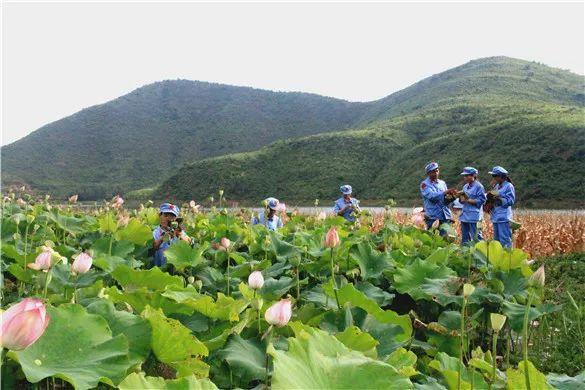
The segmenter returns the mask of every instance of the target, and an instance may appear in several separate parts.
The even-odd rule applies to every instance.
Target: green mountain
[[[230,199],[253,202],[271,194],[293,202],[335,198],[340,183],[350,182],[363,199],[382,200],[391,197],[408,204],[415,203],[423,164],[434,158],[444,165],[443,176],[453,185],[459,180],[457,172],[463,165],[474,164],[484,173],[494,164],[503,165],[515,175],[520,197],[527,205],[550,201],[557,205],[582,204],[583,181],[577,173],[584,163],[584,76],[536,63],[503,57],[492,57],[473,61],[430,77],[380,100],[366,103],[355,103],[303,93],[279,93],[254,89],[180,80],[151,84],[106,104],[90,108],[46,126],[19,141],[2,148],[3,183],[23,181],[39,189],[59,194],[79,193],[86,198],[155,187],[154,191],[133,191],[158,198],[201,199],[224,187]]]
[[[178,80],[160,82],[145,86],[110,102],[89,108],[45,126],[18,141],[2,148],[3,185],[21,181],[39,190],[61,195],[79,193],[82,198],[98,198],[158,184],[186,162],[236,152],[253,150],[277,140],[343,129],[353,125],[362,115],[367,105],[304,93],[283,93],[193,81]]]
[[[480,169],[484,185],[489,186],[488,170],[494,165],[502,165],[510,171],[516,185],[519,199],[524,206],[555,207],[583,207],[585,183],[579,172],[585,168],[585,111],[583,107],[583,77],[534,63],[501,57],[475,61],[422,81],[404,90],[371,104],[357,129],[277,142],[256,151],[201,160],[187,165],[161,185],[154,193],[155,198],[200,199],[223,188],[231,199],[254,201],[272,195],[289,201],[302,203],[316,199],[333,199],[338,196],[338,186],[343,183],[351,183],[361,199],[381,201],[391,197],[406,205],[417,205],[419,183],[424,176],[424,164],[431,160],[438,160],[443,167],[443,178],[452,186],[460,185],[459,172],[463,166],[472,165]]]

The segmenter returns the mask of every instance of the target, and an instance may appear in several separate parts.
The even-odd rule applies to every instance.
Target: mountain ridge
[[[128,94],[103,104],[89,108],[39,129],[23,139],[2,148],[3,168],[3,184],[10,180],[20,179],[38,189],[62,195],[77,193],[86,198],[98,198],[116,193],[157,186],[182,170],[183,165],[240,152],[250,152],[279,141],[335,132],[352,132],[369,128],[385,129],[384,122],[398,119],[407,122],[413,118],[435,115],[440,121],[427,121],[425,130],[419,118],[416,125],[405,124],[394,136],[401,137],[407,132],[412,146],[438,134],[442,121],[462,131],[491,119],[481,113],[487,107],[498,107],[498,116],[506,117],[507,106],[524,111],[542,105],[565,106],[579,108],[584,106],[583,76],[533,62],[503,57],[490,57],[476,60],[431,76],[384,98],[370,102],[353,102],[301,92],[274,92],[248,87],[237,87],[220,84],[185,80],[167,80],[140,87]],[[72,143],[75,147],[65,148],[47,140],[46,132],[50,138]],[[80,121],[73,117],[84,112],[92,113],[91,120]],[[48,150],[52,152],[48,157],[41,152]],[[87,154],[88,149],[96,152]]]

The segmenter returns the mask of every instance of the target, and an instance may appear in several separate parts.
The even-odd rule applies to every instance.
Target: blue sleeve
[[[486,203],[487,197],[484,189],[482,185],[478,186],[477,187],[475,195],[475,199],[477,202],[475,206],[478,208],[482,207],[482,205]]]
[[[251,220],[251,224],[254,225],[260,224],[259,223],[258,218],[254,216],[253,216]]]
[[[421,194],[423,198],[427,199],[432,202],[439,203],[443,203],[444,201],[444,194],[443,192],[439,190],[435,190],[434,187],[426,185],[423,189],[421,183]]]
[[[339,206],[338,202],[335,202],[333,210],[334,213],[337,214],[341,211],[341,207]]]
[[[278,228],[282,228],[283,226],[283,222],[281,218],[278,218],[277,227]]]
[[[514,205],[515,201],[515,190],[513,185],[509,184],[506,188],[506,192],[500,193],[501,202],[501,206],[504,207],[508,207]]]

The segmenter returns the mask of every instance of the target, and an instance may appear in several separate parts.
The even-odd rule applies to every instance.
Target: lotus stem
[[[47,297],[48,285],[50,284],[52,277],[52,272],[53,268],[51,267],[48,271],[46,276],[44,288],[43,293],[43,298],[47,299],[45,298]]]
[[[229,251],[226,251],[227,255],[227,271],[226,269],[227,277],[227,296],[230,296],[230,256]]]
[[[464,345],[465,323],[465,316],[467,299],[463,298],[461,313],[460,332],[460,362],[458,376],[458,384],[457,386],[458,390],[461,390],[463,369],[464,364],[463,359],[464,353]]]
[[[496,352],[497,347],[498,333],[497,331],[494,331],[493,335],[492,346],[492,373],[491,378],[490,389],[495,385],[496,379],[497,356],[497,350]]]
[[[531,291],[529,291],[524,319],[523,330],[523,353],[524,369],[526,389],[530,390],[531,389],[529,373],[528,366],[528,330],[529,314],[531,307],[533,295]]]
[[[331,265],[331,272],[333,285],[334,293],[338,309],[341,309],[341,304],[340,306],[337,289],[337,284],[335,278],[334,258],[333,257],[334,251],[332,247],[331,249],[330,263]]]

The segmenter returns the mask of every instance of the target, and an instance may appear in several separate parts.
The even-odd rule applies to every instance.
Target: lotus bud
[[[222,248],[227,251],[230,248],[231,242],[228,238],[224,237],[222,237],[220,241],[220,249]]]
[[[193,200],[192,199],[189,203],[189,207],[192,208],[196,208],[197,205],[195,201]]]
[[[196,280],[194,283],[194,285],[199,292],[201,290],[203,286],[203,282],[200,280]]]
[[[152,200],[148,200],[146,203],[146,207],[151,207],[153,205],[153,201]]]
[[[77,203],[78,199],[78,194],[75,194],[68,198],[69,203],[73,203],[71,204]]]
[[[492,329],[496,332],[499,332],[503,327],[506,321],[507,317],[504,315],[496,313],[490,313],[490,320]]]
[[[27,267],[34,270],[41,270],[45,271],[51,268],[52,262],[53,250],[46,247],[41,247],[49,250],[43,250],[36,258],[34,263],[27,264]]]
[[[287,325],[292,315],[292,307],[290,299],[283,299],[278,302],[274,304],[266,310],[265,314],[265,318],[268,323],[275,326],[280,327]]]
[[[0,347],[16,351],[25,349],[41,337],[45,331],[49,323],[50,317],[47,315],[45,306],[41,300],[32,298],[27,298],[14,305],[4,312],[0,313],[0,322],[1,326],[0,341]]]
[[[473,293],[475,289],[475,287],[471,284],[465,283],[463,287],[463,298],[467,300]]]
[[[330,229],[327,233],[325,239],[325,247],[328,248],[333,248],[339,245],[340,241],[339,236],[337,230],[335,226],[334,226],[330,228]]]
[[[71,271],[73,275],[82,274],[88,272],[92,265],[92,261],[93,261],[92,257],[88,254],[83,252],[76,256],[74,261],[71,267]]]
[[[195,282],[195,278],[193,276],[189,276],[187,279],[187,281],[189,284],[193,284]]]
[[[545,283],[545,272],[544,265],[542,265],[532,274],[528,282],[529,285],[536,287],[543,287]]]
[[[224,193],[224,190],[222,189],[221,188],[218,192],[219,196],[222,197]]]
[[[248,283],[249,287],[255,290],[261,289],[264,284],[264,279],[262,273],[259,271],[254,271],[249,275],[248,279]]]
[[[214,201],[214,198],[215,197],[211,196],[208,198],[211,203],[215,202]]]
[[[315,199],[314,204],[315,207],[318,207],[319,203],[319,199]]]

